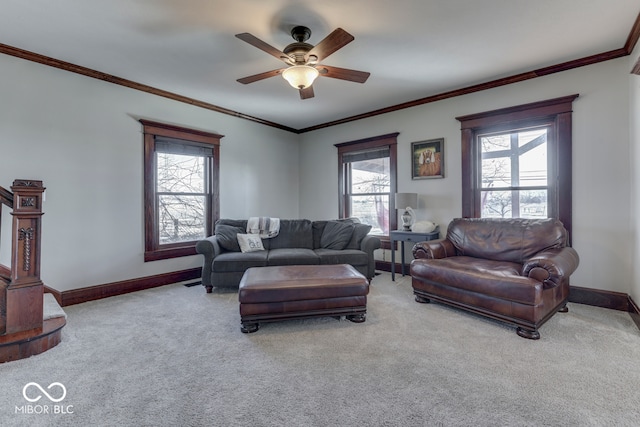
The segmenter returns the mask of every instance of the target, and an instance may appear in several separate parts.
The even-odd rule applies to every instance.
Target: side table
[[[391,257],[391,267],[392,281],[395,281],[395,255],[396,241],[399,241],[401,246],[401,264],[402,276],[405,276],[405,253],[404,242],[412,242],[417,243],[423,241],[435,240],[439,238],[439,227],[436,227],[436,229],[429,233],[423,233],[401,230],[396,230],[390,231]]]

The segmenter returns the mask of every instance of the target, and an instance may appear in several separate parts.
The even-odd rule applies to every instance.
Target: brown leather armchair
[[[566,312],[569,293],[569,276],[578,268],[579,260],[577,252],[567,245],[568,233],[560,221],[553,219],[493,219],[457,218],[448,225],[446,239],[417,243],[413,249],[414,259],[411,264],[412,285],[417,302],[426,303],[434,300],[515,325],[518,335],[531,339],[540,339],[538,328],[558,311]]]

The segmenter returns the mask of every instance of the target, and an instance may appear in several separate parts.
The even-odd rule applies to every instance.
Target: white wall
[[[572,280],[572,285],[630,293],[640,301],[640,271],[635,271],[633,261],[640,252],[636,231],[640,224],[631,214],[640,210],[640,178],[635,174],[640,150],[631,150],[630,141],[640,142],[638,76],[627,77],[633,60],[623,58],[515,84],[299,135],[294,134],[8,56],[0,55],[1,82],[0,127],[0,185],[7,189],[15,178],[43,179],[47,189],[43,221],[43,253],[42,276],[46,284],[60,291],[201,266],[201,256],[143,263],[142,138],[139,117],[223,134],[221,153],[221,217],[240,218],[256,215],[318,219],[335,218],[338,214],[337,153],[333,144],[398,131],[398,191],[421,193],[418,219],[433,219],[444,227],[461,212],[460,135],[458,116],[578,93],[580,97],[574,102],[573,241],[582,261]],[[410,180],[410,142],[445,137],[445,179]],[[8,266],[7,227],[3,227],[0,262]]]
[[[0,186],[9,188],[15,178],[41,179],[47,188],[44,206],[42,245],[42,279],[47,285],[59,290],[73,289],[201,266],[201,255],[144,263],[143,200],[143,144],[139,117],[226,135],[221,141],[220,194],[221,216],[235,218],[262,215],[295,218],[299,216],[298,153],[299,136],[251,122],[5,55],[0,55],[0,100]],[[5,243],[10,233],[8,209],[4,209],[0,263],[9,265],[10,244]]]
[[[302,217],[319,218],[335,217],[338,213],[337,152],[333,144],[398,131],[398,191],[420,193],[421,207],[416,212],[418,219],[432,219],[445,229],[451,219],[461,215],[461,177],[460,124],[454,117],[579,93],[580,97],[574,103],[573,128],[573,245],[581,256],[581,265],[572,278],[572,285],[629,293],[633,267],[629,234],[631,229],[629,137],[628,57],[468,95],[445,100],[312,132],[302,135],[300,158],[301,175],[300,212]],[[410,142],[445,137],[445,179],[410,180]]]
[[[632,226],[632,230],[629,235],[632,247],[632,260],[635,260],[632,285],[629,294],[636,303],[640,305],[640,263],[637,262],[640,256],[640,215],[640,177],[640,150],[640,75],[629,74],[629,95],[630,139],[631,153],[629,160],[631,167],[632,176],[631,181],[631,214],[633,219]],[[632,69],[640,57],[640,45],[636,45],[634,52],[629,58],[628,70]]]

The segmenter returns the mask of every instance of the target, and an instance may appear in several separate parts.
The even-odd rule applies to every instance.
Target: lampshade
[[[319,74],[318,70],[313,67],[306,65],[296,65],[288,68],[283,71],[282,75],[286,81],[287,80],[291,86],[297,89],[304,89],[312,85],[315,79]]]
[[[396,209],[404,209],[408,207],[417,208],[417,193],[395,193],[395,205]]]

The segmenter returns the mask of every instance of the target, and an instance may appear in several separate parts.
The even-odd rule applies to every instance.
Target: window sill
[[[160,260],[187,256],[196,255],[197,253],[195,249],[195,243],[191,243],[187,246],[184,246],[165,248],[149,251],[145,251],[144,256],[144,261],[147,262]]]

